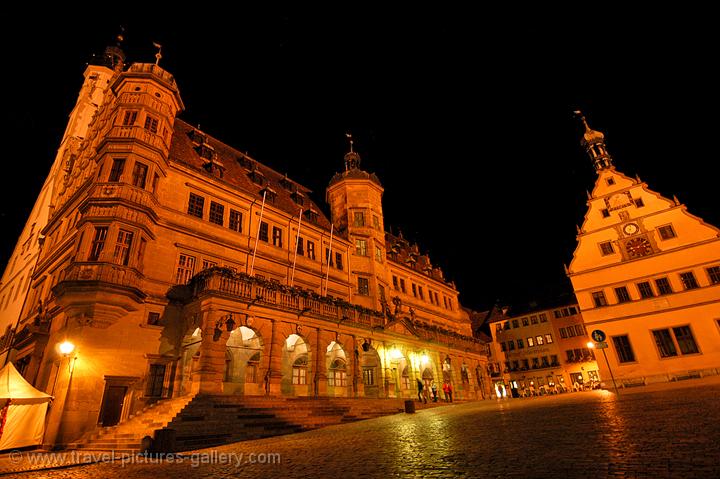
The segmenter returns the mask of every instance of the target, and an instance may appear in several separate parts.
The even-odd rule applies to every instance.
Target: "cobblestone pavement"
[[[720,477],[720,384],[650,392],[620,393],[620,398],[604,390],[549,397],[467,403],[421,411],[413,415],[401,414],[298,434],[241,443],[183,454],[171,463],[102,463],[63,469],[23,473],[22,478],[113,478],[132,479],[258,477],[306,478],[315,477],[418,477],[541,478],[584,477],[660,478],[664,477],[703,478]]]

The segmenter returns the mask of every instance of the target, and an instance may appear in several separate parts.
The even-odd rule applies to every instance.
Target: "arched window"
[[[297,358],[293,364],[292,369],[292,385],[303,385],[307,384],[307,371],[308,359],[306,354]]]
[[[260,353],[256,352],[248,361],[246,366],[245,379],[245,383],[257,383],[257,373],[259,365],[260,359]]]
[[[402,371],[401,380],[402,389],[406,390],[411,388],[410,387],[410,380],[409,373],[407,365]]]
[[[328,378],[328,386],[334,386],[343,387],[347,386],[346,371],[346,365],[344,361],[340,359],[336,359],[331,363]]]
[[[461,367],[461,378],[463,383],[469,383],[469,377],[468,368],[466,364],[462,364]]]

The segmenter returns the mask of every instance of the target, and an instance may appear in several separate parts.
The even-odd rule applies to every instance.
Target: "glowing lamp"
[[[59,344],[59,349],[62,355],[66,357],[67,357],[73,352],[75,348],[74,344],[68,341],[64,341],[63,343]]]
[[[588,341],[590,342],[586,342],[588,343],[586,344],[589,349],[591,349],[595,348],[595,343],[591,341]]]
[[[424,353],[421,357],[421,361],[422,365],[425,365],[429,363],[429,357],[425,354]]]

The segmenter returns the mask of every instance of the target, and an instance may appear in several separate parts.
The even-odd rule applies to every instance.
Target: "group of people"
[[[427,386],[426,388],[422,380],[418,378],[417,381],[418,397],[418,401],[426,403],[428,402],[428,396],[429,392]],[[442,388],[444,394],[444,398],[445,402],[452,402],[452,392],[453,392],[451,384],[448,382],[444,382]],[[433,381],[429,389],[432,393],[432,398],[433,402],[438,402],[438,389],[437,384]]]

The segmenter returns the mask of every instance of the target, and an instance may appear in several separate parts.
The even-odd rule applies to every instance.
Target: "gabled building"
[[[93,101],[98,105],[62,171],[52,170],[46,221],[39,232],[45,239],[32,271],[27,299],[3,337],[9,359],[23,366],[23,377],[54,397],[45,444],[66,445],[94,427],[116,425],[144,407],[164,399],[199,394],[382,398],[416,397],[416,379],[426,383],[451,381],[457,398],[480,399],[487,359],[487,345],[473,337],[469,315],[460,307],[457,290],[414,244],[385,233],[380,179],[360,168],[360,156],[352,150],[346,154],[344,168],[332,178],[326,192],[331,214],[328,219],[305,186],[178,118],[184,107],[176,80],[160,66],[159,62],[93,66],[89,68],[79,102],[83,102],[93,75],[106,86]]]
[[[592,162],[597,174],[595,185],[587,200],[588,210],[577,238],[578,243],[568,270],[587,330],[601,330],[607,337],[607,358],[619,385],[633,385],[718,374],[720,370],[720,230],[691,214],[677,198],[668,199],[653,191],[637,177],[631,178],[616,169],[602,133],[591,129],[583,117],[585,131],[581,142]],[[606,364],[600,360],[601,375],[607,386],[610,377]]]

